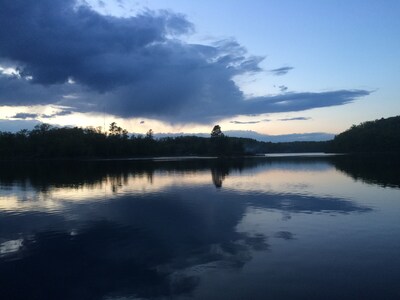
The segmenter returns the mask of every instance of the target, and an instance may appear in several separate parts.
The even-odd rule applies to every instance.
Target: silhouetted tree
[[[224,135],[221,130],[221,127],[219,125],[215,125],[212,130],[211,133],[211,137],[213,138],[220,137],[224,137]]]
[[[112,122],[110,125],[109,130],[109,134],[111,135],[118,136],[122,137],[127,136],[128,133],[127,130],[120,128],[122,127],[117,126],[116,122]]]
[[[149,129],[147,133],[146,132],[146,137],[144,138],[148,139],[151,139],[152,141],[154,134],[154,133],[152,129]]]
[[[35,126],[33,131],[31,131],[35,133],[37,132],[44,133],[49,131],[54,128],[53,127],[52,125],[45,123],[41,123],[43,124],[39,124]]]

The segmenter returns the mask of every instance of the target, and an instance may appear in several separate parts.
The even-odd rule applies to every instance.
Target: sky
[[[210,132],[214,124],[220,124],[223,131],[248,131],[271,135],[319,133],[337,134],[360,122],[398,115],[400,111],[399,91],[400,65],[400,1],[344,0],[313,1],[309,0],[256,0],[248,1],[230,0],[208,1],[161,0],[147,1],[109,0],[38,0],[34,1],[12,0],[0,0],[0,131],[15,130],[32,127],[39,122],[65,126],[89,126],[106,128],[113,121],[132,132],[145,134],[150,128],[159,133],[184,133]]]

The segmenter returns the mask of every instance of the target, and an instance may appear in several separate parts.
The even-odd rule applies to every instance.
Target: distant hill
[[[280,135],[269,135],[261,134],[253,131],[231,130],[225,132],[227,136],[237,137],[250,138],[265,142],[281,143],[286,142],[293,142],[316,141],[326,141],[334,139],[334,134],[325,133],[321,132],[303,133],[299,133]]]
[[[400,116],[396,116],[394,117],[378,119],[379,120],[365,122],[358,125],[354,125],[349,129],[335,137],[331,144],[332,151],[339,152],[355,152],[359,153],[364,152],[400,152]]]
[[[328,141],[334,139],[334,134],[316,132],[310,133],[300,133],[281,135],[271,135],[261,134],[254,131],[248,130],[228,130],[223,132],[225,135],[230,137],[247,138],[252,139],[263,142],[283,143],[288,142],[318,141]],[[154,136],[156,138],[173,137],[184,136],[188,136],[209,137],[211,133],[196,133],[192,134],[180,133],[155,133]]]

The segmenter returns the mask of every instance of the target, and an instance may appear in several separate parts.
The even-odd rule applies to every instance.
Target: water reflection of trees
[[[217,169],[213,168],[215,169],[211,169],[211,171],[212,181],[217,188],[221,188],[226,175],[228,175],[228,172],[225,173],[221,170]]]
[[[0,162],[0,183],[3,187],[17,184],[22,187],[31,186],[40,191],[45,192],[51,187],[60,187],[76,189],[84,187],[90,189],[102,188],[105,183],[115,192],[120,188],[128,183],[128,178],[147,178],[148,183],[153,184],[154,172],[176,172],[180,173],[210,171],[213,184],[218,188],[222,187],[223,182],[230,172],[261,167],[273,167],[284,168],[288,165],[292,168],[302,167],[309,168],[318,168],[323,165],[333,164],[335,168],[357,180],[361,180],[367,183],[378,184],[384,186],[400,187],[400,159],[394,155],[390,156],[345,156],[325,157],[314,158],[310,157],[295,157],[236,159],[206,159],[159,161],[144,160],[132,161],[69,161],[25,162]]]
[[[25,186],[30,185],[40,191],[45,191],[51,187],[81,188],[83,186],[90,188],[96,189],[104,183],[110,183],[113,190],[118,190],[118,187],[127,183],[127,178],[139,178],[146,177],[149,183],[153,183],[153,178],[156,171],[161,172],[165,171],[170,172],[196,172],[201,171],[214,170],[216,183],[220,181],[219,177],[227,175],[230,170],[239,170],[256,165],[256,162],[246,161],[242,159],[227,160],[211,159],[203,159],[197,160],[192,160],[159,161],[145,160],[139,160],[79,161],[52,161],[30,162],[0,162],[0,184],[4,186],[16,184],[20,186]]]
[[[287,218],[296,213],[368,213],[372,209],[345,199],[325,196],[248,192],[245,197],[233,190],[217,191],[194,185],[190,187],[176,186],[166,189],[161,193],[144,193],[140,197],[125,194],[112,201],[95,201],[77,204],[69,203],[65,214],[54,214],[50,212],[13,214],[0,211],[0,236],[6,240],[21,239],[23,247],[6,255],[0,255],[0,285],[3,297],[13,299],[79,299],[83,294],[85,299],[122,298],[129,295],[139,298],[163,299],[181,295],[190,295],[199,285],[200,273],[213,268],[240,269],[251,259],[255,251],[265,251],[269,249],[269,235],[237,231],[238,225],[245,214],[248,206],[279,211]],[[109,182],[116,192],[119,187],[129,184],[129,177],[147,177],[151,183],[154,173],[159,171],[180,172],[211,171],[212,182],[218,187],[222,187],[223,180],[231,171],[274,165],[309,166],[319,168],[323,160],[298,159],[284,160],[251,159],[247,160],[209,160],[166,162],[137,161],[113,162],[79,162],[65,164],[60,162],[36,165],[23,164],[19,167],[0,169],[0,182],[11,186],[16,182],[28,182],[39,190],[47,190],[52,186],[75,188],[83,185],[95,187]],[[298,238],[290,231],[279,231],[272,237],[290,241]],[[337,168],[352,170],[346,161],[332,161]],[[72,219],[62,219],[71,214]]]
[[[4,186],[16,183],[21,186],[30,185],[40,190],[44,191],[51,186],[77,188],[83,185],[90,186],[99,184],[106,178],[113,178],[124,183],[128,177],[139,177],[146,176],[149,182],[153,182],[153,176],[156,171],[165,171],[190,172],[211,170],[212,181],[217,187],[221,187],[225,178],[231,171],[255,168],[261,166],[266,167],[273,166],[278,167],[287,165],[294,166],[318,167],[322,162],[332,164],[339,170],[357,179],[386,186],[400,186],[400,159],[394,155],[356,156],[345,156],[314,158],[310,157],[284,158],[270,158],[232,159],[228,160],[218,159],[204,159],[160,161],[145,160],[129,161],[58,161],[16,162],[0,162],[0,183]]]
[[[400,157],[397,155],[383,154],[385,155],[348,155],[338,156],[330,158],[331,163],[335,166],[336,169],[352,177],[353,179],[362,181],[369,184],[376,184],[385,187],[400,187]]]
[[[229,173],[230,169],[228,164],[221,161],[218,162],[218,163],[211,167],[211,173],[212,181],[215,186],[215,187],[220,188],[222,187],[222,184],[225,179],[226,176],[230,174]]]
[[[212,183],[218,188],[222,187],[223,182],[230,172],[261,167],[273,167],[284,168],[288,165],[292,168],[303,167],[317,169],[323,165],[333,164],[338,170],[347,174],[357,180],[384,186],[400,187],[400,159],[395,156],[345,156],[330,157],[290,157],[238,159],[205,159],[158,161],[147,160],[127,161],[69,161],[25,162],[0,162],[0,184],[4,187],[11,186],[15,183],[22,187],[31,186],[40,191],[45,192],[51,187],[60,187],[76,189],[84,187],[90,189],[103,188],[104,183],[109,185],[114,192],[128,183],[128,178],[147,178],[148,183],[152,184],[155,171],[177,172],[181,173],[205,171],[210,170]]]

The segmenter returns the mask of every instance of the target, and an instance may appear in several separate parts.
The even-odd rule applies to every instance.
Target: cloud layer
[[[233,120],[229,122],[232,124],[237,124],[241,125],[246,124],[257,124],[263,122],[268,122],[271,120],[267,119],[263,119],[261,120],[249,121],[245,121]]]
[[[306,117],[294,117],[290,118],[284,118],[278,120],[280,121],[302,121],[309,120],[312,118]]]
[[[278,68],[270,70],[271,73],[276,76],[280,76],[285,75],[290,71],[295,68],[291,67],[281,67],[279,68]]]
[[[16,67],[17,74],[0,73],[0,105],[62,104],[81,112],[105,112],[122,117],[144,117],[179,123],[187,122],[206,123],[223,118],[241,115],[296,111],[314,108],[346,104],[370,93],[363,90],[343,90],[318,93],[291,93],[247,99],[233,80],[235,76],[262,71],[259,65],[263,58],[249,55],[243,46],[231,39],[217,41],[210,45],[191,44],[183,41],[181,37],[193,31],[193,25],[182,15],[166,11],[149,11],[127,18],[121,18],[101,15],[86,5],[79,5],[73,0],[41,0],[33,1],[13,0],[0,0],[0,65]],[[286,74],[292,67],[270,70],[276,75]]]

